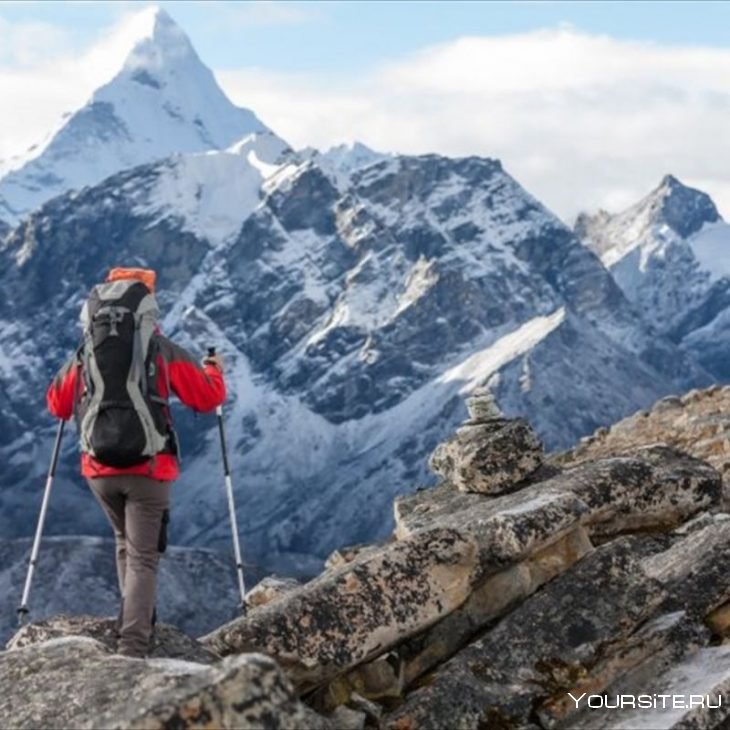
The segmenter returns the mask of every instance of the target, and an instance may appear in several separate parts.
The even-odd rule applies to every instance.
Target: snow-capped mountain
[[[375,163],[389,159],[392,155],[381,153],[374,150],[359,142],[339,144],[323,152],[310,147],[298,152],[299,159],[303,161],[309,159],[315,160],[317,164],[336,184],[338,188],[343,190],[348,187],[353,173]]]
[[[687,187],[672,176],[666,176],[657,189],[626,211],[613,215],[603,211],[593,216],[580,215],[576,224],[576,231],[586,245],[598,253],[625,294],[660,333],[669,337],[695,356],[703,366],[721,380],[730,378],[730,248],[730,225],[723,221],[710,197],[703,192]]]
[[[392,497],[429,481],[426,457],[464,417],[464,395],[486,382],[508,414],[528,415],[550,448],[561,447],[670,393],[711,382],[708,374],[670,341],[652,333],[595,255],[491,158],[384,155],[359,145],[296,153],[252,116],[228,104],[184,37],[165,14],[156,13],[151,37],[141,40],[120,74],[93,99],[114,105],[113,114],[85,107],[93,132],[88,150],[76,116],[34,162],[16,172],[27,181],[42,162],[66,185],[78,172],[77,159],[98,165],[112,159],[116,168],[56,196],[55,177],[37,193],[48,201],[24,217],[0,243],[0,535],[25,536],[32,531],[54,428],[43,403],[46,383],[79,341],[78,313],[90,287],[116,265],[143,265],[157,269],[164,331],[200,354],[213,343],[225,354],[229,395],[226,417],[246,562],[282,572],[313,572],[332,548],[387,535]],[[227,548],[230,536],[214,418],[176,413],[183,446],[183,476],[174,491],[172,542]],[[105,533],[104,520],[78,475],[76,443],[67,437],[47,523],[51,534]],[[116,118],[135,134],[128,141]],[[181,108],[171,115],[166,101]]]
[[[463,395],[487,382],[507,412],[529,415],[550,447],[567,446],[579,436],[670,393],[710,379],[670,343],[650,334],[594,254],[492,159],[391,156],[351,172],[347,188],[314,158],[268,167],[240,150],[181,156],[118,173],[101,184],[51,200],[12,232],[2,250],[0,332],[7,363],[2,383],[15,420],[2,429],[0,447],[6,464],[0,523],[3,534],[18,534],[29,524],[31,484],[40,488],[52,424],[43,413],[43,394],[48,378],[76,343],[78,311],[89,287],[120,262],[147,265],[158,270],[165,331],[200,354],[212,342],[225,354],[231,395],[226,413],[247,561],[283,572],[310,571],[334,547],[388,534],[388,506],[394,495],[429,481],[425,460],[434,446],[464,418]],[[184,475],[176,488],[173,538],[186,544],[226,547],[230,536],[220,478],[219,444],[211,417],[178,416],[184,451]],[[68,440],[49,524],[54,532],[95,532],[104,524],[87,491],[78,484],[75,445]],[[223,210],[214,206],[225,190],[238,191]]]
[[[83,107],[63,119],[58,129],[13,164],[13,169],[0,178],[0,218],[13,223],[50,198],[67,191],[97,183],[115,172],[180,153],[227,149],[252,133],[274,135],[251,111],[233,105],[219,87],[211,71],[201,62],[188,38],[164,10],[152,6],[139,14],[139,36],[116,76],[96,91]],[[287,146],[279,140],[280,152]]]

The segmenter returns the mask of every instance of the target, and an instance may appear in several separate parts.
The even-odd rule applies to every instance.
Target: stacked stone
[[[521,418],[509,419],[502,414],[491,392],[484,388],[478,388],[466,401],[469,417],[452,438],[437,447],[429,462],[432,470],[461,491],[488,494],[501,494],[522,481],[542,465],[544,458],[543,445],[528,422]]]

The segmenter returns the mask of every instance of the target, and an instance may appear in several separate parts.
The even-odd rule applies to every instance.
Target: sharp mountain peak
[[[86,104],[68,117],[45,144],[39,146],[18,166],[0,179],[0,217],[13,224],[51,198],[68,191],[95,184],[117,172],[177,154],[225,150],[251,134],[274,134],[248,109],[236,106],[219,86],[213,73],[198,56],[187,35],[165,10],[153,5],[132,17],[126,29],[131,47],[117,75],[95,90]],[[287,148],[286,142],[280,141],[279,148]]]

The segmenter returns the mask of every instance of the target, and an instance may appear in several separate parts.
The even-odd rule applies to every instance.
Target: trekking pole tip
[[[22,626],[24,624],[28,614],[30,610],[24,605],[17,609],[17,615],[18,625]]]

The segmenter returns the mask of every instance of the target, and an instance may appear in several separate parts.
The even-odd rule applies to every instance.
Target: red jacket
[[[217,367],[211,364],[200,366],[189,353],[160,334],[156,334],[160,345],[157,366],[158,377],[157,388],[162,397],[169,398],[168,381],[173,392],[182,403],[199,412],[212,410],[224,402],[226,391],[223,375]],[[176,455],[161,452],[142,464],[126,468],[115,468],[101,464],[88,454],[82,452],[81,471],[84,477],[94,477],[127,474],[143,475],[154,479],[167,481],[176,479],[179,475],[179,465]],[[49,412],[59,418],[67,421],[73,415],[78,381],[81,376],[81,364],[75,358],[65,364],[53,380],[47,391],[47,401]]]

